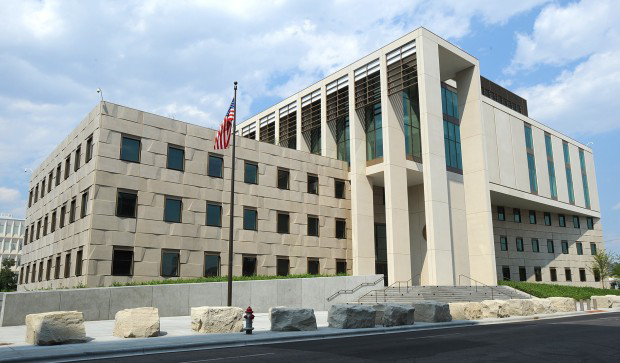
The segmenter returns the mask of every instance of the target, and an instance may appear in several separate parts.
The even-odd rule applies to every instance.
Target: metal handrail
[[[459,286],[463,286],[461,283],[461,277],[464,277],[475,283],[474,288],[475,286],[475,290],[477,293],[477,290],[478,284],[482,285],[490,289],[491,291],[491,300],[494,300],[494,292],[497,291],[496,293],[500,295],[507,295],[511,297],[512,298],[514,298],[513,294],[500,291],[493,287],[474,279],[469,276],[460,273],[459,278]]]
[[[365,297],[370,294],[375,293],[375,302],[378,303],[379,301],[379,292],[383,292],[383,302],[386,302],[386,293],[389,289],[396,288],[393,286],[398,285],[398,292],[400,293],[404,283],[404,287],[407,294],[411,288],[413,288],[412,282],[414,278],[421,276],[421,274],[417,274],[410,279],[406,281],[396,281],[383,289],[373,290],[370,291],[358,298],[358,303]]]
[[[330,301],[342,294],[350,294],[354,293],[363,287],[372,286],[374,286],[385,279],[384,278],[383,276],[371,283],[362,283],[354,288],[349,290],[340,290],[327,298],[327,301]]]

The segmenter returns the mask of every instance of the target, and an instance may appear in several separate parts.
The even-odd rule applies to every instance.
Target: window
[[[573,216],[573,224],[574,228],[579,229],[580,229],[580,221],[579,216]]]
[[[37,225],[36,239],[38,240],[41,236],[41,220],[38,220]]]
[[[41,182],[40,197],[43,198],[45,194],[45,186],[46,182],[44,178]]]
[[[547,247],[548,253],[555,253],[554,242],[552,239],[548,239],[547,242]]]
[[[539,251],[539,243],[538,239],[533,239],[531,240],[532,246],[532,252],[534,252],[538,253]]]
[[[92,134],[87,138],[86,143],[86,149],[85,162],[87,163],[92,159],[93,153],[93,136]]]
[[[244,167],[244,181],[245,183],[254,184],[258,184],[258,165],[254,163],[246,161],[245,160]]]
[[[65,256],[64,276],[64,278],[68,278],[70,277],[71,263],[71,252],[67,252]]]
[[[60,183],[61,179],[61,164],[60,162],[57,166],[56,171],[56,177],[55,184],[57,187]]]
[[[79,169],[81,160],[81,146],[78,146],[75,152],[74,165],[74,171],[76,171]]]
[[[277,187],[280,189],[288,190],[290,186],[289,185],[289,180],[290,174],[289,170],[283,169],[278,169],[277,172]]]
[[[112,276],[133,276],[133,250],[129,248],[123,247],[113,247],[112,266]]]
[[[347,272],[347,267],[346,260],[336,260],[336,274],[339,275],[345,275]]]
[[[32,265],[31,284],[32,283],[36,282],[36,273],[37,265],[35,261]]]
[[[565,278],[567,282],[568,280],[568,282],[572,281],[572,272],[570,268],[565,268]]]
[[[519,275],[520,281],[527,281],[527,277],[526,270],[525,266],[520,266],[519,269]]]
[[[30,274],[30,267],[29,265],[26,267],[26,271],[24,277],[24,283],[28,283],[28,281]]]
[[[319,218],[315,216],[308,216],[308,220],[307,221],[308,225],[307,230],[307,235],[310,236],[319,236]]]
[[[421,143],[419,102],[418,89],[415,85],[402,90],[403,111],[405,138],[406,156],[416,161],[421,162]]]
[[[75,221],[75,217],[77,205],[76,198],[73,198],[70,203],[69,218],[69,223],[73,223]]]
[[[531,210],[529,212],[529,218],[530,224],[536,224],[537,222],[536,216],[536,212]]]
[[[582,242],[576,242],[577,252],[578,255],[583,255],[583,249]]]
[[[510,270],[509,266],[502,266],[502,279],[505,281],[510,281]]]
[[[50,172],[48,176],[47,189],[48,194],[51,191],[53,183],[52,184],[53,176],[53,170],[51,171]]]
[[[61,208],[60,213],[59,228],[63,228],[65,224],[66,209],[67,207],[65,202]]]
[[[541,267],[534,267],[535,275],[535,280],[539,282],[542,281],[542,274]]]
[[[507,237],[505,236],[500,236],[500,250],[503,251],[508,251],[508,246]]]
[[[69,177],[70,173],[70,156],[67,156],[65,160],[65,164],[64,177],[65,180]]]
[[[126,136],[122,136],[121,143],[120,159],[126,161],[140,163],[141,142],[139,138],[135,137]]]
[[[574,192],[573,187],[573,183],[571,166],[569,150],[568,143],[563,140],[563,147],[564,159],[566,175],[568,191],[569,200],[570,204],[574,204],[575,202]]]
[[[221,204],[209,202],[207,202],[206,211],[206,225],[209,226],[222,227],[222,208]]]
[[[580,167],[581,167],[582,181],[584,196],[585,204],[586,208],[590,209],[591,207],[589,192],[587,173],[585,161],[584,149],[579,149]]]
[[[168,147],[167,164],[167,168],[173,170],[184,171],[184,149],[183,147],[171,145],[169,143]]]
[[[289,274],[289,269],[290,263],[288,258],[284,257],[278,257],[277,260],[277,268],[276,272],[278,276],[288,276]]]
[[[460,125],[444,120],[444,141],[446,165],[448,170],[457,171],[462,171],[461,141],[460,136]]]
[[[33,190],[31,189],[29,193],[29,198],[28,207],[31,207],[32,206],[33,196]]]
[[[538,191],[536,175],[536,167],[535,162],[533,140],[532,133],[532,129],[529,124],[525,124],[524,126],[526,146],[528,166],[530,189],[532,193],[537,193]]]
[[[345,182],[342,180],[338,180],[337,178],[334,183],[335,193],[335,198],[342,199],[346,198],[345,197]]]
[[[592,217],[586,217],[587,227],[588,230],[593,230],[594,228],[594,222]]]
[[[336,143],[337,159],[341,160],[346,161],[350,164],[350,139],[349,118],[347,115],[346,117],[342,117],[336,120],[335,125],[336,131],[336,135],[335,139]]]
[[[550,213],[546,212],[544,214],[544,222],[546,226],[551,226],[551,217]]]
[[[38,183],[35,187],[34,200],[35,204],[38,200],[39,194],[39,186]]]
[[[547,160],[548,172],[549,178],[550,192],[552,199],[557,199],[557,188],[555,170],[552,143],[551,136],[549,133],[545,133],[544,138],[545,136],[545,141]]]
[[[559,226],[562,227],[566,227],[566,220],[564,215],[560,214],[559,216],[558,214],[559,222]]]
[[[54,279],[59,279],[60,277],[60,273],[61,257],[59,254],[56,258],[55,263],[54,275]]]
[[[309,147],[309,151],[314,154],[320,155],[321,153],[321,130],[320,128],[316,128],[309,131],[309,140],[310,142]]]
[[[346,220],[342,219],[336,219],[335,224],[335,237],[339,239],[346,239]]]
[[[581,282],[585,282],[587,281],[586,278],[586,272],[584,268],[580,268],[579,270],[580,280]]]
[[[204,260],[204,277],[220,276],[220,255],[215,253],[205,253]]]
[[[521,237],[517,237],[516,240],[516,245],[517,251],[523,252],[524,248],[523,247],[523,239]]]
[[[595,243],[590,243],[591,253],[591,255],[596,255],[597,253],[597,247]]]
[[[244,209],[243,216],[243,228],[246,230],[252,230],[256,231],[257,229],[257,210],[252,208],[245,207]]]
[[[289,214],[284,212],[278,212],[277,215],[277,232],[279,233],[288,234],[289,232]]]
[[[519,223],[521,223],[521,217],[520,210],[516,208],[514,208],[513,211],[514,218],[514,222]]]
[[[257,261],[256,256],[243,256],[242,263],[242,275],[245,276],[252,276],[256,275],[256,273]]]
[[[595,268],[592,271],[594,276],[594,280],[597,282],[600,282],[601,279],[600,270]]]
[[[569,250],[568,241],[564,240],[561,241],[562,254],[568,254],[569,252]]]
[[[168,222],[177,223],[181,223],[182,217],[182,200],[178,198],[172,197],[165,197],[164,214],[164,221]]]
[[[43,227],[43,236],[46,236],[47,234],[48,219],[48,215],[46,214],[44,218]]]
[[[76,254],[76,261],[75,272],[75,276],[81,276],[82,274],[82,265],[83,261],[82,260],[83,254],[83,250],[81,249],[79,249]]]
[[[556,268],[550,268],[550,280],[553,282],[557,281],[557,273]]]
[[[133,191],[118,191],[117,196],[116,216],[120,217],[131,218],[136,218],[137,202],[138,197],[137,192]]]
[[[364,116],[366,136],[366,160],[372,160],[384,157],[383,156],[383,148],[382,125],[381,105],[380,102],[366,106],[364,110]]]
[[[179,250],[162,250],[161,265],[161,277],[178,277],[179,275],[180,265]]]
[[[20,269],[19,278],[19,282],[17,282],[21,285],[23,282],[24,272],[24,268],[23,265]]]
[[[497,207],[498,219],[500,221],[505,221],[505,212],[504,207]]]
[[[319,183],[318,176],[316,175],[308,174],[307,179],[308,186],[307,187],[307,192],[311,194],[318,194],[319,192]]]
[[[38,278],[38,282],[41,282],[43,279],[43,265],[44,261],[42,259],[39,263]]]
[[[308,258],[307,263],[307,273],[311,275],[319,275],[320,273],[320,267],[319,260],[314,258]]]
[[[51,277],[51,276],[52,258],[48,258],[46,268],[46,281],[49,281]]]
[[[29,227],[26,227],[24,237],[24,245],[28,243],[29,241]]]
[[[217,155],[209,155],[208,160],[208,176],[220,178],[223,178],[223,159],[221,156]]]
[[[87,214],[88,210],[88,190],[87,190],[82,193],[81,203],[80,218],[84,218]]]

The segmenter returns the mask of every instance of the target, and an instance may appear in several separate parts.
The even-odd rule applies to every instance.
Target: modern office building
[[[425,285],[497,284],[498,278],[594,286],[599,276],[590,269],[593,252],[604,247],[592,149],[529,117],[526,100],[480,76],[479,60],[421,27],[239,124],[237,142],[234,274],[345,273],[357,275],[383,273],[389,282],[404,281]],[[35,171],[31,179],[26,241],[20,277],[20,289],[78,285],[99,286],[120,282],[226,274],[228,258],[227,246],[229,205],[230,151],[213,150],[214,130],[102,101]]]
[[[13,218],[11,214],[5,213],[0,213],[0,261],[11,258],[17,263],[14,269],[16,272],[21,261],[21,256],[24,237],[25,223],[24,219]]]

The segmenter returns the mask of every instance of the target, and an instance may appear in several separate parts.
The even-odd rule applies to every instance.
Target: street
[[[620,362],[620,313],[608,313],[583,316],[492,325],[485,325],[346,338],[338,338],[265,345],[169,353],[98,360],[96,362],[226,362],[361,362],[379,361],[485,362],[559,362],[587,361]]]

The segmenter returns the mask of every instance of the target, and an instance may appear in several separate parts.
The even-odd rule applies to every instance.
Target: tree
[[[15,291],[17,287],[17,274],[11,270],[15,265],[15,261],[13,258],[3,259],[0,271],[0,291]]]
[[[620,262],[616,262],[612,269],[612,271],[611,276],[614,277],[620,278]]]
[[[593,260],[591,265],[589,269],[595,276],[598,275],[601,281],[602,287],[605,288],[605,280],[610,276],[612,267],[616,256],[601,249],[593,256]]]

